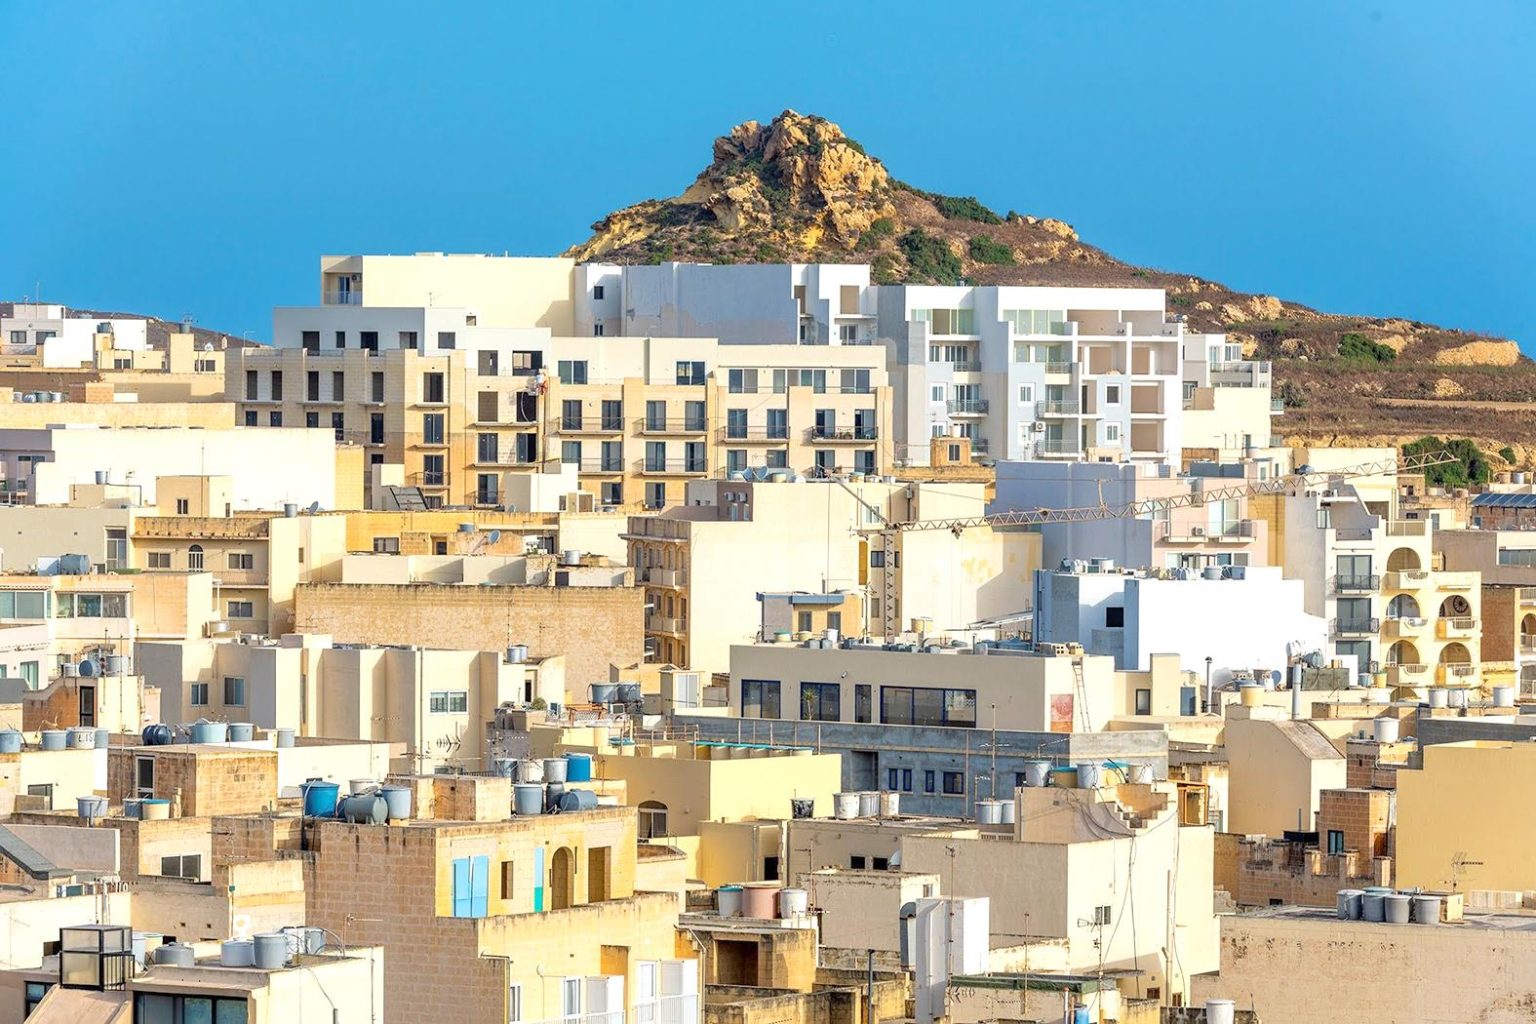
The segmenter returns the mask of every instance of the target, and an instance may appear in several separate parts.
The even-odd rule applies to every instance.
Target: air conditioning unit
[[[1198,537],[1205,537],[1205,527],[1196,525],[1191,528],[1191,536]]]
[[[1031,425],[1031,431],[1035,433],[1044,433],[1046,430],[1046,424],[1042,421],[1034,421]]]

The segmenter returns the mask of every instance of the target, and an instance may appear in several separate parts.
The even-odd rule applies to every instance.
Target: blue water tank
[[[255,726],[251,723],[230,723],[228,727],[228,739],[232,742],[248,742],[253,740]]]
[[[154,724],[145,727],[141,735],[144,744],[154,746],[171,744],[173,737],[173,731],[169,725],[161,724]]]
[[[0,753],[18,753],[22,750],[23,742],[22,732],[10,729],[0,731]]]
[[[590,687],[591,703],[603,705],[614,703],[617,698],[618,685],[611,683],[592,683]]]
[[[565,757],[567,764],[567,781],[573,783],[590,781],[592,777],[592,760],[591,755],[584,753],[566,753]]]
[[[582,789],[570,789],[561,794],[559,801],[559,809],[563,812],[572,812],[590,810],[598,806],[597,796],[593,791]]]
[[[379,792],[386,804],[389,820],[394,821],[409,819],[411,815],[412,799],[413,790],[402,786],[383,786]]]
[[[190,727],[191,742],[195,744],[213,744],[224,743],[228,736],[228,723],[200,720]]]
[[[619,683],[617,690],[617,697],[620,702],[627,703],[639,703],[643,699],[640,683]]]
[[[61,751],[67,749],[67,731],[54,729],[56,730],[43,730],[41,734],[41,749],[47,751]]]
[[[312,817],[324,817],[333,816],[336,812],[339,784],[318,779],[309,779],[301,785],[304,815]]]

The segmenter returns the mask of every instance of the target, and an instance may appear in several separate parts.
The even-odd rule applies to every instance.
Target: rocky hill
[[[765,126],[749,120],[715,141],[712,161],[680,196],[642,202],[615,212],[593,225],[593,237],[566,252],[577,259],[649,264],[668,260],[720,262],[869,262],[876,282],[1140,286],[1166,289],[1170,311],[1185,314],[1193,330],[1225,331],[1250,357],[1274,360],[1277,392],[1288,408],[1276,425],[1290,441],[1396,443],[1429,434],[1471,437],[1492,453],[1509,444],[1520,465],[1536,461],[1536,367],[1512,341],[1405,320],[1326,313],[1269,295],[1242,293],[1201,277],[1127,264],[1085,241],[1063,220],[988,209],[974,198],[928,192],[894,178],[881,161],[825,118],[785,111]]]

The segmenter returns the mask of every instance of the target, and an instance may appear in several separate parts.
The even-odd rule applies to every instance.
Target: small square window
[[[964,795],[965,791],[963,773],[956,771],[945,771],[942,778],[943,786],[943,794],[948,795]]]
[[[1020,404],[1028,404],[1034,402],[1034,388],[1033,384],[1020,384],[1018,390],[1018,400]]]
[[[593,299],[596,301],[600,301],[604,299],[605,295],[605,289],[603,285],[595,285],[593,288]]]
[[[1107,385],[1105,389],[1105,405],[1119,405],[1121,401],[1121,389],[1120,385]]]
[[[1111,606],[1105,608],[1105,628],[1124,628],[1124,607]]]

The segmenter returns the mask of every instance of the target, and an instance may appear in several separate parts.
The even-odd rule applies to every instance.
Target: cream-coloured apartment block
[[[1400,886],[1439,889],[1525,891],[1536,881],[1536,849],[1529,820],[1504,810],[1508,793],[1521,792],[1536,778],[1536,743],[1504,741],[1472,740],[1424,746],[1421,769],[1397,772],[1396,881]],[[1498,786],[1489,786],[1488,779],[1499,779]]]
[[[411,255],[369,255],[321,256],[320,261],[321,300],[324,305],[353,305],[377,307],[463,307],[473,311],[481,325],[499,327],[541,327],[561,336],[573,333],[573,295],[574,260],[561,257],[514,257],[473,254],[418,253]]]
[[[397,770],[429,773],[440,768],[475,772],[493,769],[485,747],[485,726],[502,703],[566,702],[563,656],[511,661],[503,651],[485,652],[355,644],[337,645],[324,635],[288,634],[279,640],[201,639],[138,644],[136,661],[147,682],[160,690],[161,712],[166,721],[244,721],[266,729],[293,728],[301,736],[365,740],[401,744]]]
[[[369,510],[347,513],[347,551],[420,556],[514,556],[537,552],[549,553],[575,551],[623,562],[627,557],[627,544],[622,538],[628,526],[628,514],[597,509],[589,511],[519,511],[484,509],[423,510],[411,511]]]
[[[731,646],[758,639],[758,593],[859,591],[865,595],[866,622],[841,621],[845,636],[902,634],[913,620],[929,635],[965,634],[981,621],[1026,609],[1039,556],[1039,535],[990,529],[913,529],[878,535],[883,522],[910,523],[984,514],[983,485],[959,483],[903,483],[869,479],[787,481],[713,480],[690,483],[683,504],[656,517],[632,517],[629,530],[630,562],[647,591],[647,634],[650,660],[712,671],[726,670]]]
[[[889,465],[890,392],[880,349],[778,345],[720,345],[712,339],[573,338],[552,340],[545,429],[559,441],[558,458],[581,465],[583,482],[607,505],[643,502],[650,509],[680,502],[689,478],[779,470],[815,475],[882,473]]]

